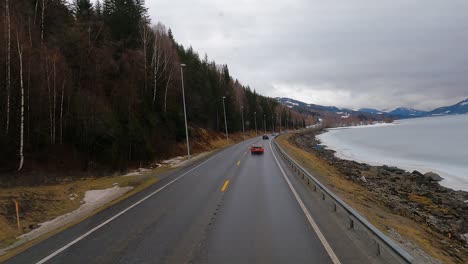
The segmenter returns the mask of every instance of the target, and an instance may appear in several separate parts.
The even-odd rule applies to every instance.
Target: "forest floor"
[[[353,179],[346,173],[355,171],[353,167],[343,169],[336,166],[340,161],[329,162],[330,155],[323,156],[323,150],[316,151],[312,148],[315,132],[280,135],[277,140],[281,147],[323,184],[361,214],[370,222],[415,257],[416,263],[463,263],[464,259],[468,254],[465,247],[457,242],[452,240],[448,237],[436,232],[426,223],[412,219],[396,209],[403,204],[398,202],[391,206],[385,202],[384,192],[371,190],[367,187],[373,179],[371,175],[367,175],[367,184],[362,181]],[[419,196],[414,194],[408,196],[409,202],[418,208],[423,206],[420,202],[427,202],[431,200],[418,201]]]
[[[111,176],[102,176],[77,178],[64,176],[63,181],[46,184],[8,187],[0,188],[0,256],[8,251],[7,255],[14,254],[14,248],[20,244],[31,244],[30,240],[36,239],[34,243],[44,239],[81,221],[93,214],[134,194],[150,186],[159,180],[158,175],[173,168],[184,166],[189,161],[185,155],[186,148],[183,142],[174,147],[180,155],[164,161],[158,160],[146,168],[135,168],[126,174],[116,173]],[[202,158],[214,151],[228,146],[223,133],[214,133],[198,128],[191,143],[191,151],[192,157],[191,161]],[[235,144],[243,139],[242,133],[229,134],[229,145]],[[20,228],[17,224],[15,201],[19,203]],[[255,136],[255,132],[246,132],[246,139]]]

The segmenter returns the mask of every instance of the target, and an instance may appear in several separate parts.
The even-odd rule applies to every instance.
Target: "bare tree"
[[[63,142],[63,106],[64,100],[65,86],[66,80],[64,79],[63,81],[61,95],[60,112],[60,144],[64,143]]]
[[[47,87],[48,95],[49,111],[50,131],[50,141],[52,145],[53,143],[53,117],[52,108],[53,110],[52,102],[51,89],[50,78],[51,72],[50,74],[49,63],[48,55],[46,53],[45,58],[45,67],[46,75]]]
[[[45,8],[46,0],[42,0],[42,4],[41,17],[41,45],[43,44],[44,34],[45,20],[44,22],[45,16]]]
[[[52,131],[52,143],[55,144],[56,142],[56,106],[57,102],[56,90],[56,66],[57,54],[54,54],[53,61],[53,109],[52,122],[53,126]]]
[[[169,72],[169,73],[166,84],[165,88],[164,105],[164,111],[166,114],[167,110],[167,97],[168,89],[171,79],[174,68],[175,67],[171,66]]]
[[[10,100],[11,78],[11,26],[10,19],[9,4],[9,0],[5,0],[5,11],[6,25],[7,49],[6,76],[6,88],[7,98],[6,107],[7,105],[6,114],[6,133],[7,135],[9,131],[10,119]]]
[[[163,39],[165,32],[164,25],[158,24],[153,30],[154,37],[153,54],[152,58],[153,72],[153,80],[154,84],[153,89],[153,95],[152,104],[155,104],[157,89],[157,82],[165,71],[168,63],[167,53],[163,51]]]
[[[20,44],[18,33],[17,34],[17,38],[18,54],[19,58],[20,74],[20,87],[21,93],[20,120],[20,147],[19,151],[20,161],[18,169],[19,172],[23,167],[24,159],[23,151],[24,145],[24,95],[23,74],[23,61],[22,57],[23,53],[22,48]]]
[[[148,31],[148,28],[146,20],[142,20],[140,24],[140,31],[141,39],[143,47],[144,71],[144,90],[146,93],[147,89],[147,76],[148,72],[147,65],[147,46],[150,36],[151,33],[149,29]]]

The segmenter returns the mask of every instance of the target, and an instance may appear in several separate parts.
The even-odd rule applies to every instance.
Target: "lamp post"
[[[274,114],[272,114],[272,125],[273,133],[275,133],[275,122],[276,120],[274,118]]]
[[[224,99],[227,97],[223,96],[222,99],[223,103],[224,119],[225,123],[226,139],[228,145],[229,143],[228,131],[227,122],[226,115],[225,104]]]
[[[266,133],[266,123],[265,119],[266,115],[263,116],[264,130],[265,135]]]
[[[256,112],[254,112],[255,122],[255,126],[256,136],[257,138],[257,125]]]
[[[282,126],[281,119],[281,112],[280,110],[279,121],[279,134],[281,134],[281,124]]]
[[[241,115],[242,123],[243,137],[244,142],[245,140],[245,134],[244,123],[243,114],[244,106],[241,106]]]
[[[183,104],[184,113],[185,127],[186,136],[187,152],[188,157],[190,160],[190,149],[188,133],[187,117],[186,112],[185,96],[184,91],[184,86],[183,71],[184,67],[186,67],[185,63],[180,65],[181,71],[181,78],[182,86]]]

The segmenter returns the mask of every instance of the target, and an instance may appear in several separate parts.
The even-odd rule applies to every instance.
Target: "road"
[[[181,169],[169,173],[151,187],[123,201],[104,210],[76,225],[41,242],[5,262],[8,263],[376,263],[375,259],[365,253],[362,246],[337,220],[330,217],[330,210],[320,204],[303,183],[293,175],[270,144],[270,140],[254,138],[221,151]],[[265,145],[265,155],[251,155],[247,150],[254,141]]]

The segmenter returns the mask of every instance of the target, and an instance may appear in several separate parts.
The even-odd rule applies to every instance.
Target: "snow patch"
[[[131,176],[136,176],[144,174],[146,172],[152,171],[149,169],[143,168],[139,168],[131,172],[124,175],[122,176],[126,177]],[[157,167],[159,167],[159,164],[157,164]]]
[[[18,237],[16,242],[8,247],[0,249],[0,255],[17,246],[32,240],[38,237],[57,229],[74,221],[89,214],[96,209],[112,201],[134,188],[130,186],[124,187],[115,186],[111,188],[99,190],[93,190],[87,191],[81,205],[78,209],[57,217],[49,221],[39,224],[39,227],[29,232]],[[71,195],[77,197],[76,193]]]

